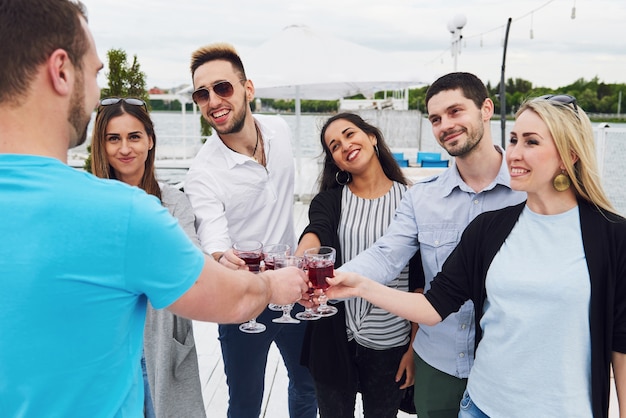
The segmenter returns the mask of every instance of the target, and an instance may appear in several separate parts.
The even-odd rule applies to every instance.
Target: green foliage
[[[91,145],[88,145],[87,148],[88,157],[86,159],[84,163],[83,169],[87,172],[92,173],[91,162],[92,161],[91,154]]]
[[[142,99],[149,104],[149,94],[146,88],[146,74],[142,72],[136,55],[134,55],[132,65],[128,65],[126,52],[122,49],[112,49],[107,52],[108,70],[106,74],[108,83],[108,87],[101,89],[101,97],[136,97]]]
[[[205,143],[208,136],[212,135],[212,128],[202,115],[200,117],[201,137],[201,143]]]
[[[301,100],[301,112],[306,113],[330,113],[337,112],[339,105],[339,100]],[[295,112],[295,100],[285,100],[281,99],[277,100],[273,99],[262,99],[262,103],[263,107],[274,111],[285,112]]]

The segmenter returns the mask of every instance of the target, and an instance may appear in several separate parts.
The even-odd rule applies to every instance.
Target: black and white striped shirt
[[[368,248],[384,233],[392,219],[403,195],[407,190],[407,186],[394,181],[392,186],[386,194],[376,199],[364,199],[353,194],[348,187],[344,187],[342,192],[341,213],[338,232],[344,262],[351,260],[360,252]],[[381,350],[404,345],[410,341],[410,322],[373,305],[364,299],[355,298],[345,301],[346,313],[346,322],[348,338],[367,348]],[[408,275],[409,269],[407,264],[398,277],[387,285],[405,291],[409,291],[409,284]]]

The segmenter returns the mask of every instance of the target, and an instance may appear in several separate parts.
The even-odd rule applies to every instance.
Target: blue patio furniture
[[[437,152],[418,152],[417,155],[417,165],[420,165],[423,161],[427,160],[428,161],[441,161],[441,153]]]
[[[448,167],[449,163],[449,160],[422,160],[421,165],[421,167]]]
[[[404,157],[404,153],[402,152],[393,152],[392,154],[394,158],[400,167],[407,167],[409,166],[409,162],[407,158],[406,160]]]

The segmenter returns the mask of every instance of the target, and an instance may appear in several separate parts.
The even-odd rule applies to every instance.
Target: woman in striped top
[[[396,417],[404,389],[413,384],[413,363],[411,343],[417,329],[409,322],[375,306],[363,299],[354,299],[334,305],[340,310],[337,315],[309,323],[301,360],[310,370],[315,381],[320,417],[353,417],[357,391],[361,393],[365,417]],[[321,130],[321,142],[325,155],[324,168],[320,177],[320,192],[310,204],[309,217],[310,222],[302,234],[296,254],[301,254],[305,249],[322,245],[333,246],[337,251],[336,268],[368,247],[385,232],[407,187],[407,181],[388,148],[379,129],[369,124],[356,114],[342,113],[329,118]],[[408,264],[389,286],[404,291],[410,291]],[[423,276],[420,267],[411,271]],[[423,287],[423,282],[410,288]]]

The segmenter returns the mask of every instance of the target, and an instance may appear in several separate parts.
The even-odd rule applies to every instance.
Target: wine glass
[[[337,308],[327,305],[327,298],[323,291],[330,286],[325,277],[334,277],[333,271],[336,254],[336,250],[328,246],[321,246],[308,249],[304,251],[304,257],[309,279],[313,288],[317,290],[321,290],[321,294],[318,299],[320,304],[317,308],[316,312],[323,317],[331,316],[337,313]]]
[[[305,307],[304,311],[296,313],[295,318],[302,320],[317,320],[321,318],[321,315],[317,313],[310,307]],[[314,293],[314,288],[310,287],[307,292],[309,298],[309,302],[311,303],[313,302],[312,298]],[[306,267],[306,261],[305,264]]]
[[[285,256],[287,257],[279,258],[275,259],[275,269],[292,266],[303,269],[304,261],[303,257],[299,256]],[[296,324],[301,322],[297,319],[293,318],[290,313],[294,305],[294,303],[284,305],[280,305],[283,315],[279,318],[275,318],[271,321],[278,323],[292,323]]]
[[[263,258],[263,246],[261,242],[252,240],[247,240],[245,241],[238,241],[233,244],[233,253],[238,257],[244,260],[249,270],[254,273],[258,273],[260,270],[260,264]],[[264,324],[256,322],[256,318],[254,318],[249,321],[239,326],[239,328],[242,332],[249,333],[260,333],[265,331],[266,327]]]
[[[285,244],[272,244],[263,246],[264,264],[266,270],[274,270],[275,260],[283,258],[290,255],[291,249],[289,245]],[[277,311],[281,312],[284,308],[280,305],[271,303],[267,306],[270,310]]]

